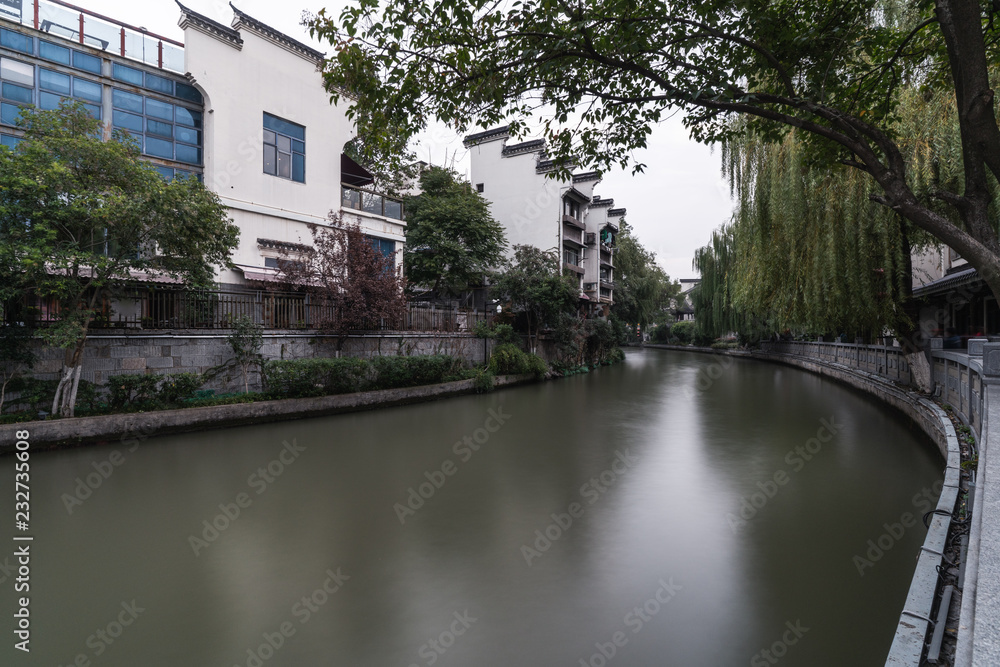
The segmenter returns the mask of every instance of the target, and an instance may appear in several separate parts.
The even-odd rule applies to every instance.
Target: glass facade
[[[203,161],[202,109],[203,97],[194,87],[158,73],[149,72],[118,62],[111,62],[108,70],[104,70],[104,58],[73,47],[72,43],[38,37],[3,28],[0,32],[0,46],[20,53],[0,56],[0,125],[15,126],[21,108],[33,106],[46,110],[56,109],[62,100],[67,98],[81,101],[95,118],[108,121],[112,128],[127,132],[136,139],[143,153],[151,157],[183,163],[197,169]],[[167,179],[194,172],[162,166],[159,170]],[[104,118],[103,109],[105,100],[110,100],[111,118]],[[102,70],[122,85],[116,86],[106,79],[101,80]],[[13,143],[14,136],[5,135],[4,146]],[[304,157],[301,169],[304,175]]]

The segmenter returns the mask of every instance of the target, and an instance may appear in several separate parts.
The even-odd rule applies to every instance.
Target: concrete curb
[[[372,391],[311,398],[272,400],[228,405],[28,422],[0,425],[0,455],[14,452],[16,431],[29,431],[32,450],[55,449],[118,440],[126,440],[161,435],[320,416],[429,401],[447,397],[475,393],[475,380],[470,379],[433,385]],[[495,386],[499,388],[535,381],[533,375],[497,376]]]

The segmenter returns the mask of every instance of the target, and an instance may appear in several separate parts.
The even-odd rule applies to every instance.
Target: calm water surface
[[[940,480],[942,465],[928,442],[903,420],[859,393],[789,367],[653,350],[629,353],[626,364],[555,382],[382,411],[149,439],[133,450],[122,444],[34,455],[32,462],[32,653],[13,651],[13,577],[0,570],[5,638],[0,653],[2,665],[86,665],[157,666],[558,666],[715,666],[769,664],[762,649],[781,656],[781,665],[878,665],[884,661],[924,533],[922,524],[887,538],[887,526],[925,510],[919,495]],[[11,535],[13,458],[0,459],[5,541]],[[69,500],[82,479],[114,469],[82,503]],[[879,538],[891,547],[875,560],[859,561]]]

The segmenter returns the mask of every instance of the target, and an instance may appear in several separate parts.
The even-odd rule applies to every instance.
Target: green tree
[[[458,293],[470,286],[481,285],[486,272],[502,263],[506,246],[504,229],[490,214],[489,203],[451,170],[439,167],[430,167],[420,174],[420,195],[406,197],[404,204],[407,213],[406,246],[404,252],[405,272],[409,282],[428,287],[434,291]]]
[[[127,133],[115,131],[110,141],[101,141],[103,127],[81,104],[64,102],[57,111],[23,111],[19,122],[26,135],[15,151],[0,150],[0,272],[16,277],[18,292],[47,302],[50,323],[39,331],[48,344],[66,349],[64,364],[52,408],[54,415],[73,416],[88,330],[99,313],[126,287],[148,272],[178,278],[190,285],[209,285],[214,277],[214,266],[227,264],[239,235],[218,198],[193,178],[165,181],[152,166],[142,160],[140,150]]]
[[[363,0],[343,11],[339,23],[322,11],[308,22],[313,35],[332,41],[336,49],[323,74],[333,97],[349,90],[367,136],[411,134],[435,117],[463,131],[470,126],[509,122],[517,133],[533,115],[542,120],[552,160],[564,171],[581,162],[597,168],[630,163],[635,148],[645,147],[651,127],[679,108],[696,139],[707,141],[727,139],[735,130],[730,118],[740,116],[765,137],[779,138],[793,127],[803,131],[823,162],[840,162],[868,175],[876,185],[873,199],[961,253],[978,270],[996,296],[1000,297],[1000,245],[992,203],[994,182],[1000,175],[1000,135],[987,64],[997,60],[1000,3],[971,0],[776,0],[768,3],[718,0],[672,3],[661,0],[598,0],[582,3],[530,0],[502,5],[484,0]],[[940,182],[928,193],[933,202],[912,188],[894,123],[902,84],[949,91],[955,96],[962,179],[955,188]],[[946,203],[950,215],[943,214],[936,203]]]
[[[640,331],[644,331],[653,323],[663,321],[669,317],[669,307],[680,291],[679,283],[670,281],[669,277],[656,261],[655,254],[644,247],[639,241],[630,226],[623,222],[617,241],[615,260],[615,302],[612,309],[618,318],[630,324],[638,325]]]
[[[234,354],[234,359],[241,370],[245,386],[245,393],[249,393],[249,386],[248,381],[250,370],[255,366],[259,368],[263,360],[261,353],[263,345],[263,326],[243,314],[234,321],[231,332],[227,337],[227,342],[230,346]]]
[[[527,330],[532,352],[536,349],[537,342],[533,336],[543,326],[557,324],[560,314],[574,312],[577,303],[578,290],[570,278],[559,274],[559,259],[554,252],[546,252],[532,246],[514,245],[514,261],[503,271],[495,274],[492,279],[493,294],[510,302],[514,312],[524,312]]]

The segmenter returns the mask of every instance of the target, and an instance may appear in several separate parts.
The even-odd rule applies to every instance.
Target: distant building
[[[692,290],[700,284],[701,279],[680,279],[681,290],[675,299],[673,313],[676,321],[693,321],[695,318],[695,313],[691,297]]]
[[[464,137],[464,144],[471,153],[471,183],[491,204],[491,213],[504,227],[509,245],[530,245],[559,254],[562,273],[575,277],[581,301],[592,306],[589,310],[606,314],[614,299],[614,256],[617,236],[627,209],[615,207],[614,200],[594,195],[594,189],[601,179],[600,173],[594,171],[574,174],[569,182],[563,182],[547,176],[555,167],[548,158],[544,139],[508,144],[509,131],[506,126]]]

